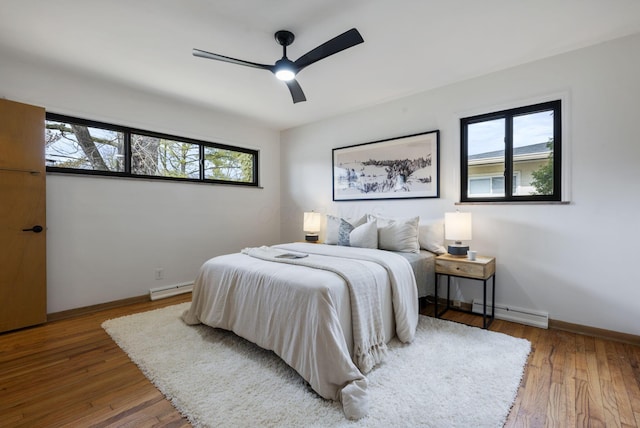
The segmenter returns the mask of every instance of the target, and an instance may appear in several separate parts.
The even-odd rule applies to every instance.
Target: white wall
[[[639,182],[638,100],[640,91],[640,34],[500,72],[283,132],[281,137],[282,237],[285,242],[302,237],[302,211],[313,209],[325,213],[349,215],[371,212],[393,216],[419,215],[423,218],[442,218],[444,212],[459,208],[473,213],[474,233],[472,247],[481,253],[497,256],[497,302],[521,307],[548,311],[551,319],[640,335],[640,282],[635,264],[640,231],[637,221],[640,205],[635,188]],[[459,199],[459,117],[537,102],[554,96],[562,96],[566,144],[569,205],[454,205]],[[331,148],[405,135],[435,129],[441,130],[441,198],[395,201],[332,202]],[[465,301],[482,296],[475,282],[461,281],[460,290]]]
[[[148,94],[115,84],[108,84],[98,77],[87,77],[75,72],[32,63],[9,53],[0,53],[0,96],[17,101],[43,106],[49,111],[170,134],[252,148],[260,150],[260,183],[264,189],[229,186],[47,174],[47,255],[48,313],[142,295],[153,287],[193,281],[202,262],[213,256],[236,251],[245,246],[278,243],[280,235],[279,132],[257,125],[251,121]],[[164,280],[155,280],[155,268],[164,268]]]

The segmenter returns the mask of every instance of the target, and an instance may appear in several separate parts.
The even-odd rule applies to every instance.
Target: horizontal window
[[[46,159],[47,171],[125,177],[167,179],[172,180],[237,184],[258,186],[258,151],[254,150],[134,129],[76,118],[47,113],[46,122]]]

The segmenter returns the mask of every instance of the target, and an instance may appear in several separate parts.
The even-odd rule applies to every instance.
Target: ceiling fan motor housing
[[[279,30],[274,35],[277,42],[281,45],[286,47],[292,44],[295,38],[294,34],[292,32],[285,30]]]

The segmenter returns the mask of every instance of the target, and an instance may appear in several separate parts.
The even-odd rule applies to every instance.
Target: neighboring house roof
[[[552,150],[548,149],[547,142],[540,143],[514,148],[514,157],[528,158],[532,159],[539,158],[546,158],[548,153]],[[468,161],[477,161],[493,159],[504,158],[505,150],[499,150],[488,152],[468,156]]]

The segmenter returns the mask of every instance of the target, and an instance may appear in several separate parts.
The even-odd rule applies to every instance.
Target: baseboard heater
[[[188,283],[183,283],[172,285],[154,288],[149,290],[149,296],[152,301],[177,295],[190,292],[193,290],[194,282],[186,282]]]
[[[495,317],[499,319],[516,322],[546,329],[548,328],[548,314],[547,312],[521,308],[497,303],[495,306]],[[483,313],[483,301],[479,299],[473,299],[472,310],[474,313],[481,314]],[[487,314],[491,314],[491,304],[487,304]]]

